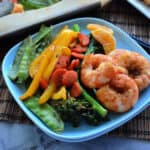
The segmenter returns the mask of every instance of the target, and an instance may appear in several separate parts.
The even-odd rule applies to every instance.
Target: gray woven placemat
[[[86,14],[86,13],[82,16],[91,16],[99,18],[102,18],[111,22],[123,29],[123,30],[140,38],[141,39],[146,41],[150,43],[150,35],[149,20],[142,15],[126,2],[124,1],[113,1],[111,4],[102,10],[98,9],[94,10],[91,14]],[[150,140],[150,107],[146,109],[139,115],[124,125],[113,131],[108,134],[110,135],[116,135],[141,139]],[[3,80],[1,70],[0,72],[0,120],[2,120],[20,123],[31,123],[31,122],[17,105],[10,94]]]

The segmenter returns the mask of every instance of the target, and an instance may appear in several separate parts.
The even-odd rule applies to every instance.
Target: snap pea
[[[25,39],[22,43],[19,49],[16,54],[15,60],[14,60],[13,64],[8,73],[8,77],[12,80],[16,80],[17,78],[17,74],[19,67],[20,62],[22,58],[24,51],[24,50],[28,43],[27,44],[27,39]]]
[[[64,124],[59,115],[54,109],[53,107],[48,104],[45,104],[41,105],[38,103],[39,99],[38,97],[32,97],[30,98],[24,102],[27,107],[36,115],[51,129],[56,132],[58,132],[64,130]]]
[[[34,57],[35,53],[34,55],[34,51],[32,51],[32,44],[30,36],[27,40],[28,41],[28,45],[26,45],[26,47],[24,49],[23,55],[21,60],[19,66],[17,74],[18,79],[17,81],[18,83],[22,83],[27,79],[29,75],[29,71],[27,70],[29,70],[29,66]]]
[[[29,73],[28,72],[29,66],[34,57],[36,57],[36,53],[39,53],[39,49],[43,49],[42,50],[48,45],[51,40],[51,35],[52,29],[51,27],[47,27],[43,25],[42,27],[41,25],[40,31],[33,37],[29,37],[24,40],[19,49],[17,52],[16,56],[14,60],[13,64],[8,73],[9,78],[12,80],[16,80],[18,82],[16,83],[21,83],[25,82],[28,77],[29,77]]]
[[[33,45],[35,45],[48,35],[50,34],[51,36],[52,28],[53,27],[47,27],[43,25],[42,25],[38,33],[34,36],[32,40],[33,40]],[[49,37],[50,37],[50,36],[49,35]]]

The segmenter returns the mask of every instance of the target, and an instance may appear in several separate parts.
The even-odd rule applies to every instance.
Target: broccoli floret
[[[98,125],[103,119],[92,107],[89,102],[83,99],[77,99],[71,98],[65,101],[61,100],[57,101],[50,101],[51,106],[53,106],[60,115],[63,121],[71,123],[74,127],[76,127],[80,126],[80,123],[83,118],[88,124],[93,125]]]

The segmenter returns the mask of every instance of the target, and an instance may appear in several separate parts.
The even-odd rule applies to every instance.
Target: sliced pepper
[[[47,66],[49,62],[48,56],[46,55],[42,57],[42,61],[43,60],[40,65],[39,69],[37,73],[33,79],[29,87],[25,93],[21,96],[20,97],[21,100],[24,100],[34,95],[37,90],[39,86],[40,80],[43,74],[43,73]]]
[[[44,73],[43,76],[44,79],[48,81],[54,69],[60,55],[61,55],[62,51],[62,47],[58,46],[56,46],[53,54],[49,64],[48,64],[47,68]]]
[[[54,93],[56,89],[56,86],[54,82],[50,81],[49,85],[45,90],[44,92],[41,96],[39,100],[39,104],[43,104],[47,102],[52,96]]]
[[[58,46],[58,45],[63,47],[63,53],[67,53],[67,55],[70,55],[70,53],[69,49],[68,49],[64,47],[68,47],[71,42],[72,42],[76,37],[77,39],[78,33],[73,31],[74,30],[69,29],[66,27],[64,27],[57,35],[53,42],[46,48],[45,48],[41,54],[34,59],[30,66],[30,71],[29,69],[30,75],[32,78],[36,73],[38,69],[39,65],[40,61],[41,63],[41,58],[43,55],[47,55],[47,53],[49,53],[50,48],[51,50],[54,49],[52,50],[56,49],[54,48],[55,46],[54,45]],[[44,75],[47,77],[44,79],[48,79],[50,76],[50,74],[49,75],[48,72],[50,73],[52,72],[50,70],[46,73],[44,73],[48,75]],[[54,57],[56,56],[54,53]],[[53,64],[55,64],[54,61]]]
[[[41,54],[34,59],[30,65],[29,72],[30,76],[33,78],[36,74],[38,72],[39,68],[40,65],[43,60],[43,56],[45,56],[46,55],[50,61],[51,56],[52,57],[55,46],[53,45],[52,45],[48,47],[43,51],[45,52]]]
[[[60,89],[60,90],[53,94],[52,99],[55,100],[60,100],[61,99],[66,100],[67,96],[67,92],[65,86],[62,86]]]

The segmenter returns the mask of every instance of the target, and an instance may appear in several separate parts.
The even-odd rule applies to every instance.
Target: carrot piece
[[[78,44],[73,48],[70,50],[73,52],[81,53],[86,52],[87,48],[86,46],[82,46],[81,44]]]
[[[71,63],[68,68],[69,70],[73,70],[77,68],[79,66],[80,62],[80,60],[78,59],[73,59],[71,62]]]
[[[84,58],[84,54],[76,53],[77,52],[73,52],[72,51],[71,56],[79,59],[83,59]]]
[[[77,97],[81,95],[82,91],[82,90],[78,82],[74,82],[73,86],[71,87],[70,94],[72,97]]]
[[[56,85],[58,87],[62,86],[64,84],[62,82],[63,76],[66,72],[67,70],[64,68],[58,68],[60,69],[56,69],[53,73],[51,79]]]
[[[40,81],[40,86],[42,89],[46,89],[48,86],[48,82],[43,78],[41,78]]]
[[[82,33],[80,33],[78,34],[79,42],[80,42],[82,46],[88,46],[88,45],[90,41],[89,36],[86,35]]]
[[[68,64],[69,66],[70,56],[62,55],[58,58],[58,59],[57,63],[55,67],[55,69],[62,68],[67,68]]]
[[[64,84],[67,88],[68,87],[72,86],[74,82],[76,82],[78,77],[77,72],[76,72],[72,70],[68,71],[66,71],[66,72],[63,76],[62,80],[63,86]]]

